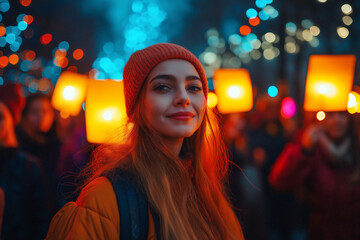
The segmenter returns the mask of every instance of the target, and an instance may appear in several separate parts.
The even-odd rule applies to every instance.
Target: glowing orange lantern
[[[247,111],[251,110],[253,106],[253,102],[252,87],[249,72],[244,69],[220,69],[215,71],[214,77],[214,81],[215,91],[218,97],[218,108],[221,113],[229,113]]]
[[[124,129],[127,118],[125,104],[123,83],[122,81],[102,80],[89,80],[88,91],[85,102],[85,115],[87,138],[88,141],[94,143],[119,143],[123,141],[124,137],[121,130]]]
[[[85,98],[88,76],[66,71],[61,74],[56,84],[53,95],[52,100],[52,104],[54,108],[60,111],[63,111],[73,116],[77,115],[80,111]]]
[[[347,108],[348,95],[352,87],[355,67],[355,55],[313,55],[310,57],[305,90],[304,111],[345,111]]]

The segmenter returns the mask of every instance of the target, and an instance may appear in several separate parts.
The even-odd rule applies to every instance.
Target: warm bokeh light
[[[31,0],[20,0],[20,4],[25,7],[27,7],[31,4]]]
[[[28,25],[32,23],[33,21],[33,17],[30,15],[26,15],[23,17],[23,21],[25,21]]]
[[[9,63],[11,63],[13,65],[17,64],[19,61],[19,56],[17,54],[13,54],[9,56]]]
[[[325,119],[326,115],[324,111],[321,111],[317,112],[316,116],[319,121],[323,121]]]
[[[63,95],[64,99],[69,101],[74,99],[76,95],[76,91],[74,87],[72,86],[68,86],[66,87],[65,87],[63,91]]]
[[[40,37],[40,42],[44,45],[45,45],[49,44],[52,40],[52,35],[48,33],[43,35]]]
[[[350,114],[359,113],[360,113],[360,94],[354,91],[352,91],[349,93],[348,100],[347,110]]]
[[[4,68],[8,65],[9,61],[8,57],[6,56],[1,56],[0,59],[0,68]]]
[[[264,36],[265,40],[271,43],[273,43],[276,39],[276,35],[274,33],[270,32],[266,33]]]
[[[241,34],[245,36],[251,33],[251,28],[248,26],[246,25],[242,25],[244,26],[241,26],[239,30]]]
[[[6,28],[4,26],[0,26],[0,37],[4,36],[6,33]]]
[[[63,68],[67,67],[68,63],[69,62],[67,57],[56,57],[54,60],[54,65],[58,66],[59,67]]]
[[[345,27],[339,27],[337,28],[337,32],[339,36],[339,37],[343,38],[347,38],[349,34],[349,30]]]
[[[60,76],[56,84],[52,98],[52,104],[54,108],[60,111],[65,111],[69,113],[69,114],[73,116],[77,115],[80,111],[85,98],[85,94],[87,88],[88,76],[66,71],[60,75]]]
[[[354,77],[355,65],[355,55],[310,55],[305,91],[304,108],[305,111],[345,111],[347,107],[348,94],[352,87]]]
[[[229,113],[247,111],[252,110],[253,104],[252,87],[249,72],[245,69],[219,69],[215,71],[214,80],[215,92],[218,97],[218,108],[220,112],[224,114]]]
[[[317,0],[318,2],[323,3],[327,2],[327,0]]]
[[[345,4],[341,6],[341,9],[344,14],[347,15],[351,14],[353,11],[352,7],[350,6],[352,5],[346,4]]]
[[[60,111],[60,114],[61,118],[65,119],[69,118],[70,114],[66,111],[62,110],[64,111]]]
[[[296,105],[294,100],[290,97],[287,97],[283,99],[281,103],[281,115],[286,119],[288,119],[294,116],[296,112]]]
[[[311,34],[314,36],[318,36],[320,33],[320,28],[316,26],[311,26],[313,27],[309,27],[311,28],[309,29]]]
[[[124,98],[123,81],[101,80],[89,80],[88,90],[85,102],[86,107],[85,112],[86,129],[88,141],[94,143],[118,143],[123,142],[125,138],[123,130],[125,130],[125,123],[127,122],[127,118]]]
[[[24,58],[24,60],[31,61],[32,61],[36,58],[36,54],[35,51],[30,50],[26,50],[28,51],[25,51]]]
[[[244,90],[239,86],[238,86],[234,85],[236,86],[231,86],[229,87],[227,92],[229,97],[233,99],[236,99],[240,97],[244,94]]]
[[[344,24],[348,26],[352,24],[353,23],[353,19],[349,16],[344,16],[342,19]]]
[[[250,18],[249,20],[249,24],[253,26],[256,26],[260,24],[260,19],[257,17],[253,18]]]
[[[110,121],[113,117],[113,115],[111,111],[108,110],[103,113],[103,117],[105,121]]]
[[[212,92],[209,92],[208,95],[207,100],[207,104],[209,108],[214,108],[218,103],[218,98],[216,94]]]
[[[73,72],[77,73],[75,72],[78,72],[78,68],[75,66],[69,66],[67,69],[67,71]]]
[[[76,49],[75,51],[74,49],[73,56],[73,57],[75,60],[79,60],[83,58],[84,53],[82,49]]]

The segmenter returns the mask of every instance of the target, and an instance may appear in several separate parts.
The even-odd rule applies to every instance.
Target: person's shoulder
[[[52,220],[49,229],[46,239],[119,239],[120,229],[120,221],[116,197],[110,181],[105,177],[100,177],[95,179],[85,186],[81,192],[76,202],[69,202],[61,209],[57,213]]]
[[[78,206],[86,208],[92,210],[109,219],[111,219],[117,222],[119,218],[118,213],[117,201],[115,193],[111,183],[106,177],[102,176],[93,180],[83,188],[76,202]]]

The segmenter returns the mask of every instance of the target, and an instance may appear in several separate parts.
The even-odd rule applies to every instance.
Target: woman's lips
[[[194,116],[194,114],[190,112],[178,112],[168,115],[169,118],[179,120],[188,120],[193,118]]]

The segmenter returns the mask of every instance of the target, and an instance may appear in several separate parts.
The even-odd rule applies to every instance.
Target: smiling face
[[[145,83],[144,88],[145,93],[144,102],[144,114],[150,126],[164,138],[181,139],[192,136],[200,126],[204,117],[206,106],[206,101],[201,80],[194,66],[190,63],[184,60],[176,59],[171,59],[160,63],[151,71]]]

